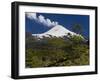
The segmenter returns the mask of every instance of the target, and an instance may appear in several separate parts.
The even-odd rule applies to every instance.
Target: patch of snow
[[[80,35],[78,34],[77,34],[67,29],[61,25],[58,25],[54,27],[46,32],[39,34],[32,34],[32,36],[36,36],[40,38],[53,36],[58,37],[62,37],[67,35],[68,37],[68,34],[73,35]]]

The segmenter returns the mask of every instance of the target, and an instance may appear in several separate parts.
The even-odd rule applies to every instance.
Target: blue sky
[[[82,27],[83,31],[82,35],[86,37],[89,37],[89,16],[87,15],[78,15],[64,14],[58,14],[44,13],[31,13],[31,17],[29,14],[29,16],[27,15],[28,13],[27,11],[25,18],[25,22],[26,32],[30,32],[34,34],[46,32],[47,31],[53,27],[58,24],[63,26],[68,29],[72,31],[72,28],[73,24],[80,24]]]

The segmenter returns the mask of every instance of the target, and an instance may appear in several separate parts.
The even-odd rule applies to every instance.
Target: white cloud
[[[50,19],[46,19],[47,23],[48,26],[52,26],[52,23]]]
[[[41,23],[45,24],[46,22],[44,16],[40,15],[38,17],[38,21]]]
[[[58,22],[55,22],[55,25],[58,25]]]
[[[29,19],[33,19],[38,22],[48,27],[52,27],[58,25],[58,22],[52,21],[51,20],[47,18],[47,19],[42,15],[37,16],[37,13],[28,13],[26,14]]]
[[[37,17],[36,13],[28,13],[26,14],[28,18],[36,20],[37,18]]]

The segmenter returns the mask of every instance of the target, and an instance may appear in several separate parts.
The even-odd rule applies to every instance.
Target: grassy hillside
[[[84,40],[81,36],[71,36],[70,34],[70,37],[65,36],[62,38],[52,37],[52,35],[49,39],[49,37],[43,37],[42,39],[38,39],[37,37],[30,36],[32,35],[28,33],[26,33],[26,57],[25,62],[26,68],[42,67],[46,67],[61,66],[74,66],[85,65],[89,65],[89,44],[86,42]]]

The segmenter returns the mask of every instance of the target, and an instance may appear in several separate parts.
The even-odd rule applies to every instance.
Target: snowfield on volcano
[[[68,34],[75,35],[80,35],[78,34],[77,34],[67,29],[61,25],[56,25],[56,26],[45,32],[40,34],[32,34],[32,36],[36,36],[40,38],[46,37],[50,37],[50,35],[53,36],[58,37],[62,37],[67,35],[68,37]]]

